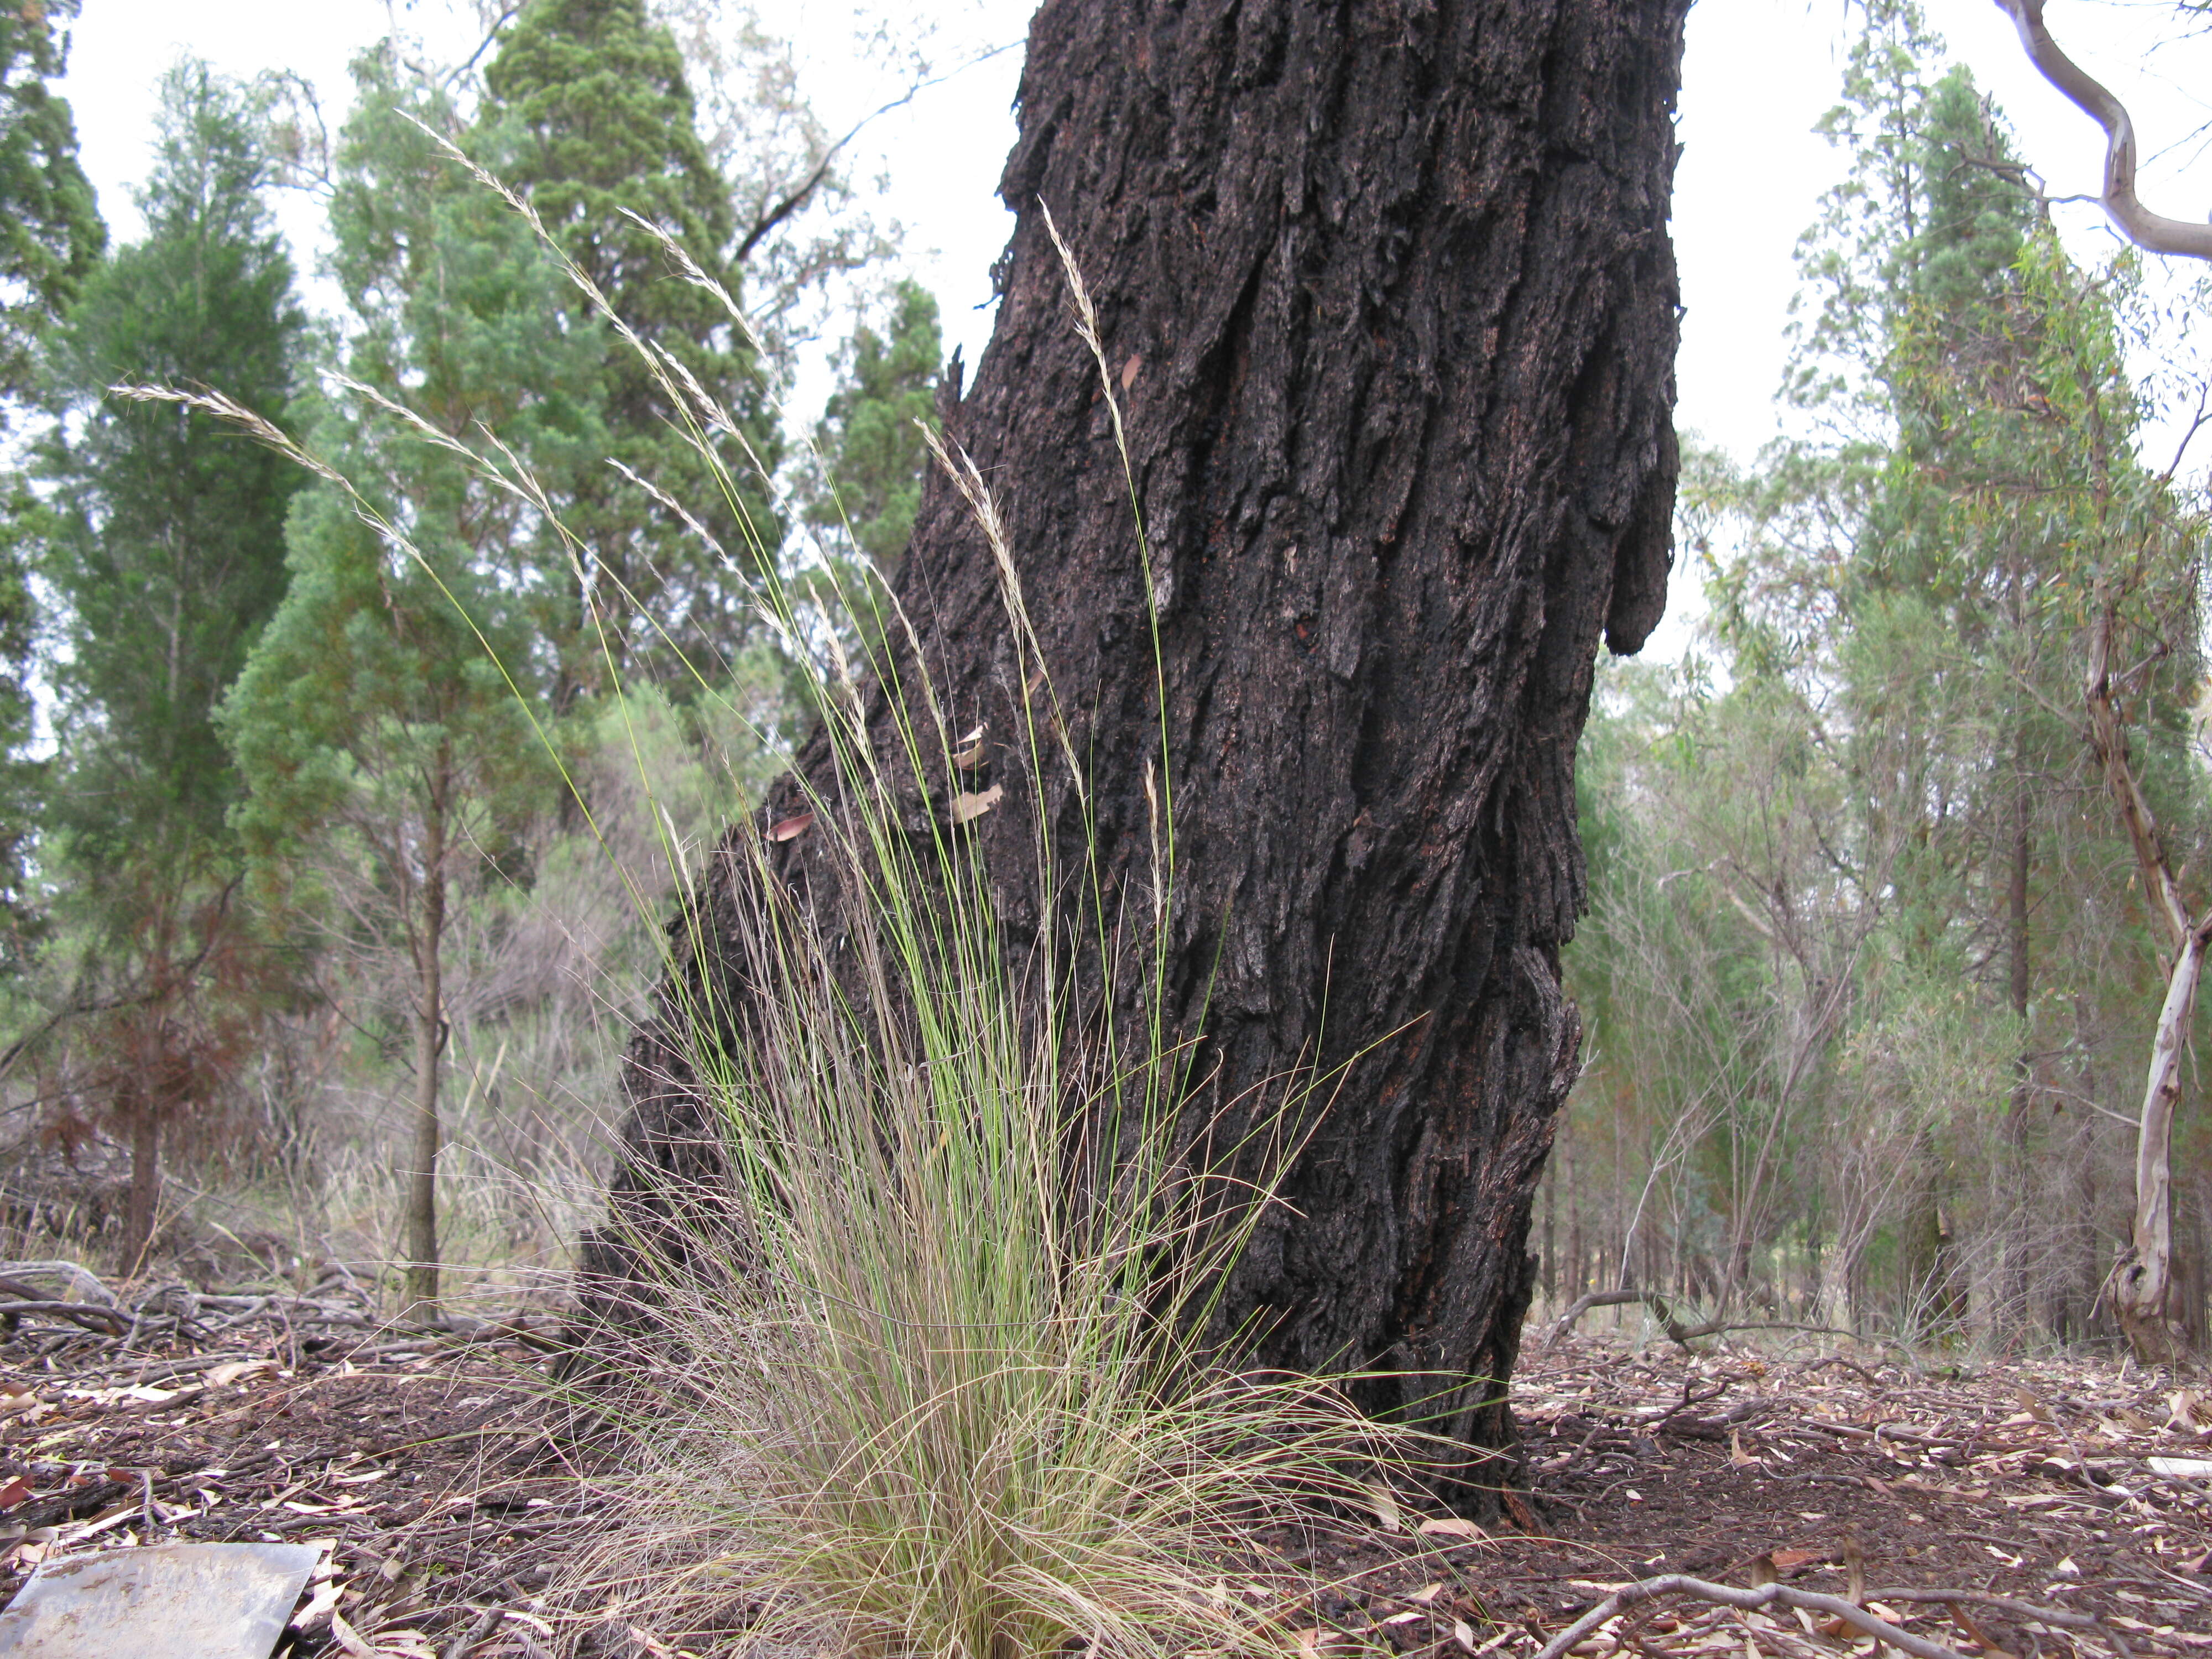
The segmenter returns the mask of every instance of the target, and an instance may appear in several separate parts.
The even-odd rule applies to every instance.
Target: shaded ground
[[[1284,1607],[1295,1646],[1308,1651],[1531,1655],[1624,1583],[1674,1571],[1741,1587],[1769,1583],[1863,1599],[1954,1654],[2212,1654],[2212,1388],[2097,1362],[2019,1362],[1938,1372],[1882,1363],[1873,1349],[1781,1362],[1741,1350],[1688,1358],[1575,1338],[1529,1361],[1516,1389],[1530,1483],[1514,1528],[1480,1534],[1406,1499],[1322,1540],[1272,1540],[1279,1565],[1304,1570],[1307,1586]],[[185,1297],[112,1314],[34,1312],[0,1344],[0,1598],[41,1558],[175,1539],[324,1542],[327,1565],[284,1651],[503,1659],[563,1650],[592,1620],[544,1593],[580,1547],[621,1521],[614,1498],[577,1463],[544,1395],[544,1316],[453,1335],[378,1329],[344,1285],[304,1297]],[[1637,1607],[1584,1640],[1581,1653],[1868,1654],[1818,1615],[1735,1611],[1680,1595]],[[599,1628],[588,1645],[602,1653],[675,1654],[653,1632]],[[1935,1603],[1885,1593],[1933,1590],[1964,1599]]]

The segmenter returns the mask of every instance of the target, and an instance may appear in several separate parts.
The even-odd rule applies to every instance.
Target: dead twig
[[[1854,1362],[1840,1355],[1830,1355],[1806,1363],[1799,1368],[1801,1374],[1808,1376],[1820,1370],[1832,1366],[1850,1370],[1874,1389],[1879,1390],[1887,1387],[1877,1376]]]
[[[1832,1328],[1788,1322],[1739,1322],[1719,1318],[1694,1326],[1684,1326],[1666,1297],[1656,1291],[1625,1289],[1585,1294],[1574,1302],[1548,1331],[1542,1345],[1545,1351],[1555,1345],[1585,1312],[1595,1308],[1641,1304],[1651,1312],[1669,1340],[1686,1351],[1695,1340],[1746,1331],[1784,1331],[1847,1337],[1853,1334]]]
[[[465,1659],[493,1632],[504,1617],[505,1608],[497,1603],[482,1610],[477,1618],[444,1649],[440,1659]]]
[[[0,1322],[11,1322],[27,1314],[57,1316],[100,1335],[123,1335],[131,1329],[133,1319],[116,1310],[95,1304],[63,1302],[36,1296],[0,1305]],[[9,1288],[0,1283],[0,1292]]]
[[[1747,1612],[1761,1611],[1776,1605],[1828,1615],[1919,1659],[1965,1659],[1954,1650],[1909,1632],[1841,1597],[1798,1590],[1774,1583],[1753,1590],[1720,1584],[1680,1574],[1667,1574],[1622,1586],[1549,1642],[1534,1659],[1561,1659],[1592,1631],[1626,1610],[1664,1595],[1688,1595]]]
[[[1936,1588],[1881,1589],[1870,1592],[1867,1599],[1887,1602],[1967,1603],[1990,1607],[2014,1616],[2036,1620],[2059,1628],[2102,1631],[2101,1622],[2094,1616],[2043,1606],[1987,1592]]]

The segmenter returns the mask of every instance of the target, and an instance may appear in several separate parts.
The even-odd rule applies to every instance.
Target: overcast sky
[[[1771,398],[1782,368],[1795,243],[1840,170],[1835,153],[1810,130],[1835,99],[1850,18],[1841,0],[1698,0],[1690,15],[1674,227],[1686,306],[1678,423],[1747,458],[1776,428]],[[195,52],[234,75],[290,68],[316,80],[333,115],[346,105],[346,59],[388,27],[386,6],[365,0],[84,0],[69,77],[86,165],[119,237],[136,233],[126,188],[145,171],[154,78],[179,52]],[[871,126],[856,149],[861,172],[889,174],[888,210],[908,227],[911,265],[943,301],[948,331],[975,362],[989,331],[988,272],[1011,223],[992,193],[1010,140],[1018,52],[975,67]],[[2047,20],[2064,46],[2130,103],[2143,139],[2142,197],[2170,216],[2200,218],[2212,204],[2212,160],[2197,132],[2212,112],[2190,88],[2212,85],[2212,40],[2183,37],[2168,3],[2050,0]],[[2008,20],[1990,0],[1929,0],[1932,21],[2018,128],[2024,152],[2057,194],[2095,191],[2101,162],[2101,136],[2026,65]],[[829,125],[840,131],[895,90],[885,72],[854,64],[848,5],[767,0],[764,18],[799,41],[805,83]],[[961,62],[976,43],[1020,39],[1030,8],[1019,0],[943,4],[942,62]],[[471,13],[423,0],[400,14],[405,25],[465,55],[476,39]],[[2057,210],[2076,253],[2094,258],[2112,244],[2097,209],[2075,205]],[[285,222],[304,248],[316,234],[313,204],[294,202]],[[817,399],[817,374],[799,392],[801,409]]]

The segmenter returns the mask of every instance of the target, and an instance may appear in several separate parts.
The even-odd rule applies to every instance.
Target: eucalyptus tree
[[[1742,773],[1699,790],[1692,774],[1644,764],[1644,831],[1680,894],[1734,875],[1733,904],[1765,915],[1772,945],[1793,936],[1770,912],[1793,908],[1855,948],[1825,968],[1801,951],[1775,952],[1768,995],[1799,1004],[1790,1032],[1820,1031],[1796,1207],[1832,1311],[1888,1312],[1946,1328],[1966,1317],[2002,1338],[2074,1329],[2103,1272],[2081,1270],[2114,1218],[2076,1213],[2069,1167],[2106,1155],[2085,1069],[2119,1042],[2148,963],[2136,917],[2110,875],[2129,845],[2103,802],[2098,742],[2081,700],[2084,663],[2104,617],[2134,645],[2130,694],[2139,771],[2170,836],[2203,822],[2181,754],[2195,662],[2190,503],[2130,459],[2142,402],[2120,370],[2120,325],[2133,268],[2076,269],[2044,223],[1998,117],[1909,4],[1872,8],[1828,131],[1850,149],[1852,170],[1802,247],[1809,309],[1789,388],[1813,430],[1719,493],[1726,518],[1708,588],[1729,690],[1652,735],[1747,754]],[[1826,781],[1832,805],[1805,857],[1753,857],[1720,829],[1763,794],[1757,707],[1782,706],[1806,739],[1787,775]],[[1724,1120],[1711,1131],[1729,1179],[1712,1182],[1735,1238],[1764,1224],[1741,1213],[1738,1133]],[[1653,927],[1622,892],[1600,900],[1599,933]],[[1758,819],[1769,848],[1790,815],[1762,805]],[[1638,1053],[1644,1038],[1616,1028],[1609,1052]],[[1587,957],[1592,974],[1614,972],[1612,947]]]
[[[1664,229],[1684,8],[1671,3],[1412,10],[1377,32],[1361,9],[1275,0],[1197,20],[1146,0],[1052,0],[1033,21],[1004,197],[1017,217],[994,341],[945,425],[1003,495],[1012,556],[1089,778],[1037,780],[1008,753],[975,835],[1013,926],[1038,926],[1060,896],[1029,890],[1037,836],[1087,832],[1110,891],[1150,890],[1162,766],[1172,780],[1174,906],[1159,921],[1163,1029],[1195,1044],[1192,1139],[1295,1067],[1353,1066],[1224,1291],[1223,1319],[1256,1332],[1264,1364],[1361,1370],[1370,1405],[1434,1410],[1440,1373],[1462,1390],[1438,1426],[1477,1445],[1509,1437],[1503,1394],[1534,1279],[1525,1249],[1532,1194],[1573,1069],[1578,1029],[1557,964],[1583,897],[1571,775],[1597,646],[1640,647],[1663,604],[1675,459],[1668,410],[1675,285]],[[998,744],[1018,740],[1024,685],[994,628],[1000,569],[957,489],[929,483],[896,586],[945,698]],[[738,1029],[687,1029],[685,1012],[741,1007],[743,968],[708,946],[681,962],[629,1063],[629,1147],[615,1198],[642,1217],[693,1156],[703,1101],[690,1059]],[[722,940],[755,858],[717,858],[695,900],[702,940]],[[1075,331],[1047,206],[1089,283],[1119,427],[1091,345]],[[769,846],[781,878],[835,880],[802,834]],[[1136,538],[1116,434],[1123,434],[1149,543]],[[916,781],[945,811],[969,774]],[[831,756],[819,741],[797,763],[823,788]],[[794,783],[773,798],[774,825],[805,797]]]

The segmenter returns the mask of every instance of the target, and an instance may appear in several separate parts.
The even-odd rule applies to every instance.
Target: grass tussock
[[[915,780],[956,780],[956,738],[913,650],[872,665],[890,703],[890,753],[841,655],[820,687],[832,776],[810,787],[815,875],[802,899],[757,837],[732,842],[734,935],[714,941],[744,988],[743,1006],[689,1010],[692,1030],[742,1032],[689,1056],[713,1096],[740,1197],[736,1240],[711,1284],[693,1268],[655,1290],[655,1318],[683,1357],[653,1404],[617,1412],[635,1448],[637,1528],[580,1569],[621,1623],[738,1646],[967,1659],[1279,1650],[1288,1605],[1224,1589],[1223,1564],[1249,1561],[1255,1530],[1315,1522],[1327,1509],[1365,1499],[1364,1477],[1407,1457],[1409,1437],[1365,1420],[1339,1391],[1310,1378],[1242,1372],[1209,1340],[1214,1297],[1285,1159],[1313,1079],[1291,1082],[1232,1162],[1263,1170],[1257,1185],[1189,1162],[1181,1129],[1188,1053],[1162,1024],[1155,994],[1121,999],[1074,971],[1078,954],[1158,980],[1158,958],[1108,930],[1088,845],[1068,856],[1038,835],[1035,891],[1084,896],[1010,957],[975,839],[957,802],[912,831]],[[1006,620],[1030,694],[1018,750],[1036,800],[1056,785],[1087,799],[1076,758],[1065,747],[1001,518],[972,462],[938,449],[994,554]],[[1155,929],[1172,894],[1171,823],[1153,825]],[[1089,307],[1071,259],[1077,326],[1096,347]],[[889,596],[866,596],[888,624],[877,638],[907,626]]]
[[[1249,1586],[1255,1531],[1324,1523],[1411,1461],[1413,1434],[1372,1423],[1326,1382],[1243,1370],[1215,1332],[1214,1297],[1291,1154],[1319,1080],[1290,1079],[1242,1134],[1202,1134],[1218,1163],[1194,1163],[1184,1122],[1189,1050],[1158,1015],[1162,940],[1175,885],[1172,785],[1161,757],[1148,764],[1153,901],[1125,933],[1100,892],[1092,846],[1033,845],[1035,891],[1065,907],[1010,956],[973,826],[997,794],[954,797],[961,749],[912,648],[851,665],[842,639],[914,642],[895,598],[878,588],[837,599],[863,624],[848,637],[808,611],[822,573],[787,580],[767,548],[754,548],[764,619],[815,680],[832,763],[809,783],[810,880],[804,896],[772,867],[775,843],[739,834],[723,845],[735,927],[673,948],[717,954],[736,971],[699,978],[742,987],[743,1006],[687,1009],[691,1075],[705,1079],[727,1185],[672,1210],[714,1219],[647,1294],[651,1333],[573,1401],[616,1435],[630,1522],[577,1565],[567,1587],[585,1629],[624,1629],[652,1651],[821,1652],[975,1659],[1280,1651],[1298,1590],[1267,1601],[1224,1589],[1225,1566]],[[1088,807],[991,492],[963,453],[937,452],[992,547],[1025,699],[1013,750],[1036,801],[1068,788]],[[573,265],[574,278],[653,370],[735,507],[742,499],[723,453],[740,428],[667,356],[629,332]],[[260,419],[210,394],[139,390],[218,413],[317,470],[403,555],[413,549],[337,475]],[[469,452],[486,487],[518,495],[557,531],[558,507],[501,451]],[[1075,326],[1095,356],[1119,442],[1121,414],[1078,270],[1067,258]],[[675,266],[746,321],[720,288],[669,243]],[[645,1264],[672,1259],[658,1237],[635,1240]],[[672,843],[664,857],[692,876],[688,850]]]

